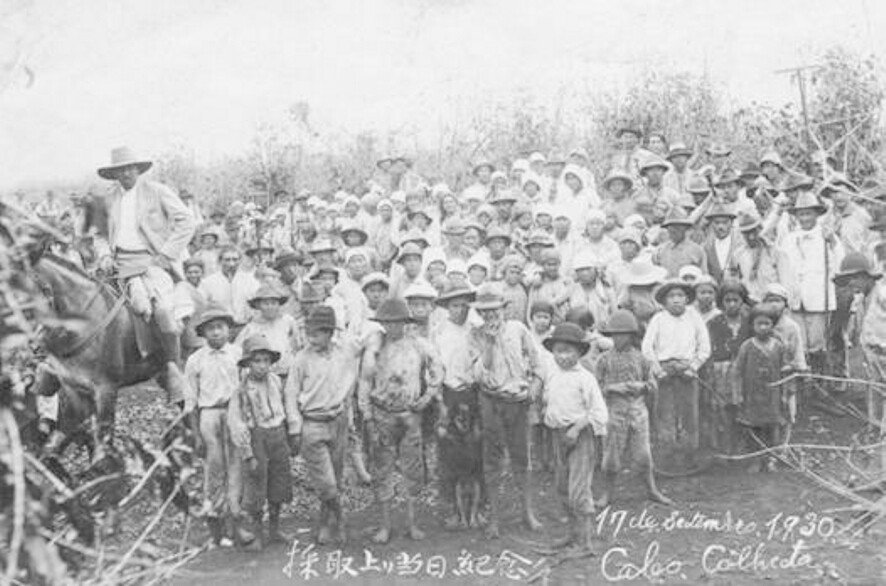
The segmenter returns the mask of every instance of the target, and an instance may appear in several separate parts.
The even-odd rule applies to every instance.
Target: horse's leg
[[[109,381],[102,381],[96,385],[95,391],[97,430],[98,438],[101,443],[108,442],[112,442],[114,433],[115,415],[117,393],[118,389],[114,384]]]

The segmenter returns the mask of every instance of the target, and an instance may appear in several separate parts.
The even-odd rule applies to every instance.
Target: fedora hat
[[[585,339],[584,333],[580,327],[573,323],[566,322],[558,325],[554,330],[550,336],[543,340],[542,344],[548,351],[552,351],[553,345],[559,342],[568,344],[576,348],[581,357],[588,352],[590,345]]]
[[[706,218],[711,219],[718,217],[725,217],[730,219],[734,219],[737,217],[731,207],[723,203],[717,202],[711,208],[705,216]]]
[[[97,170],[98,175],[104,179],[113,180],[116,178],[116,171],[128,166],[136,166],[140,174],[144,173],[152,167],[152,161],[138,157],[133,150],[126,146],[123,146],[112,149],[111,153],[111,161],[109,165],[101,167]]]
[[[628,263],[628,269],[624,277],[624,284],[630,286],[650,286],[660,283],[666,278],[667,272],[664,268],[653,264],[651,261],[641,261]]]
[[[508,303],[504,296],[502,288],[498,282],[493,283],[485,283],[480,286],[477,291],[474,303],[474,308],[478,310],[502,309]]]
[[[752,231],[762,226],[762,222],[759,216],[745,213],[740,216],[738,226],[740,232],[744,233]]]
[[[320,330],[335,331],[336,327],[336,318],[334,308],[327,306],[321,305],[312,309],[305,322],[305,327],[308,332]]]
[[[280,352],[273,349],[264,334],[256,334],[247,338],[243,343],[243,355],[237,364],[241,368],[249,365],[257,353],[265,353],[270,355],[272,363],[276,363],[280,358]]]
[[[450,282],[447,282],[442,292],[436,297],[435,304],[441,306],[445,306],[451,300],[463,298],[469,302],[473,302],[477,294],[465,285],[461,284],[454,284]]]
[[[437,290],[427,282],[423,280],[419,280],[406,288],[403,294],[403,298],[407,301],[411,299],[425,299],[433,301],[437,298],[438,294]]]
[[[248,305],[253,309],[257,309],[258,302],[264,299],[272,299],[276,300],[282,305],[288,300],[289,296],[287,292],[276,286],[270,285],[261,285],[256,291],[247,301]]]
[[[846,255],[841,262],[839,269],[833,278],[833,281],[844,280],[852,276],[860,274],[865,274],[874,279],[881,279],[882,273],[873,268],[870,261],[864,254],[857,252],[851,252]]]
[[[639,172],[641,176],[645,175],[648,170],[655,168],[660,168],[667,172],[670,168],[668,163],[663,159],[654,154],[646,158],[639,167]]]
[[[672,225],[680,225],[690,227],[694,224],[685,211],[679,206],[673,206],[669,211],[661,225],[662,227],[666,228]]]
[[[682,156],[691,157],[693,153],[691,149],[689,149],[685,143],[679,142],[674,142],[670,147],[666,158],[669,160],[676,157]]]
[[[790,214],[795,214],[803,210],[814,210],[820,215],[825,213],[827,209],[825,205],[821,202],[817,196],[810,191],[803,191],[798,195],[796,200],[788,210]]]
[[[194,324],[194,329],[198,336],[203,336],[203,331],[208,324],[214,321],[224,321],[230,327],[235,326],[235,321],[233,315],[220,305],[214,304],[207,307],[199,316]]]
[[[620,309],[613,312],[608,321],[601,327],[600,332],[605,335],[629,333],[639,333],[639,326],[635,316],[632,312],[624,309]]]
[[[654,293],[654,298],[660,305],[664,305],[664,302],[668,294],[673,290],[680,289],[686,294],[688,303],[692,303],[695,298],[695,290],[693,284],[684,281],[678,278],[679,279],[669,279],[657,288]]]
[[[369,319],[378,322],[398,322],[411,323],[414,321],[409,312],[408,307],[403,299],[393,298],[384,301],[376,312],[376,316]]]

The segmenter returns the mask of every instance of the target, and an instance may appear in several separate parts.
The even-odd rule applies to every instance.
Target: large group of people
[[[131,305],[155,323],[168,367],[163,379],[169,398],[187,413],[205,454],[204,510],[213,540],[261,543],[263,512],[269,511],[268,540],[280,540],[280,510],[292,497],[291,456],[303,457],[310,484],[320,501],[317,541],[324,543],[344,538],[341,490],[345,465],[375,490],[381,525],[371,538],[382,544],[392,538],[392,501],[398,488],[405,492],[407,536],[422,539],[414,499],[423,483],[437,482],[453,513],[444,520],[450,529],[484,520],[486,535],[498,536],[504,466],[520,490],[524,522],[533,530],[540,526],[533,502],[536,479],[552,469],[571,521],[570,541],[589,548],[591,514],[611,499],[619,471],[637,467],[652,501],[672,502],[656,485],[654,460],[690,468],[704,449],[733,454],[779,443],[797,413],[798,371],[845,377],[847,347],[859,344],[876,377],[886,365],[886,290],[878,283],[886,255],[886,190],[870,178],[859,186],[825,153],[812,153],[803,168],[788,168],[774,149],[740,162],[723,143],[692,147],[629,127],[618,129],[613,156],[596,162],[580,147],[564,156],[534,152],[522,159],[478,161],[464,190],[426,181],[404,155],[381,160],[357,193],[275,192],[265,202],[237,201],[216,207],[145,177],[152,163],[121,147],[98,175],[114,183],[102,206],[78,197],[68,210],[53,198],[35,209],[44,220],[66,223],[74,241],[55,243],[53,251],[95,273],[124,279]],[[466,479],[483,513],[465,515]],[[869,417],[881,418],[879,401],[871,400]],[[763,457],[753,463],[761,472],[774,465]]]

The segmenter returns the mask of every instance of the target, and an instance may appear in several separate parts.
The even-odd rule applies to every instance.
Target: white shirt
[[[714,247],[719,265],[722,270],[726,270],[732,243],[732,234],[730,233],[727,237],[722,239],[714,237]]]
[[[232,313],[236,323],[247,323],[254,313],[248,304],[248,300],[261,285],[251,272],[238,270],[230,280],[220,271],[205,278],[200,284],[199,289],[204,295],[208,303],[217,303]]]
[[[120,202],[119,211],[120,209],[119,228],[116,234],[117,238],[116,247],[130,251],[145,250],[149,247],[141,235],[138,224],[138,214],[136,194],[135,188],[123,192]]]

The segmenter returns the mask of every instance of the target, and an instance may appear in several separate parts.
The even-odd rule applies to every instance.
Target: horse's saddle
[[[115,293],[125,298],[125,310],[129,312],[133,326],[137,345],[140,355],[144,358],[159,349],[158,337],[155,333],[156,326],[151,319],[152,315],[152,304],[148,290],[141,278],[119,278],[109,281]]]

